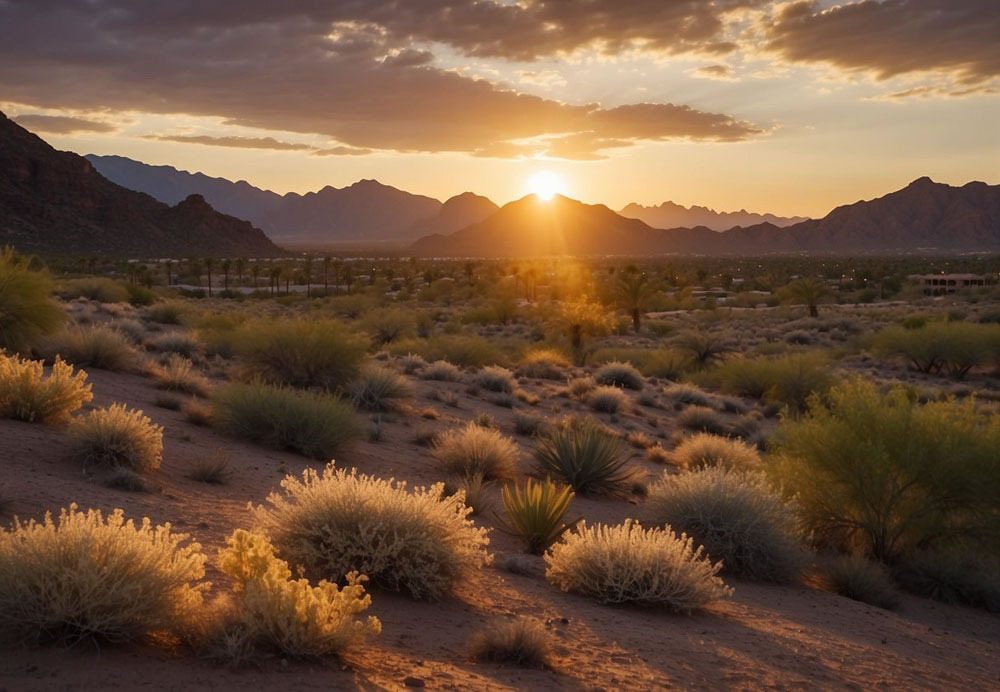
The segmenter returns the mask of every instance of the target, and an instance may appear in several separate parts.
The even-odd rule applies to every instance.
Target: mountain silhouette
[[[622,216],[638,219],[655,228],[695,227],[702,226],[719,232],[738,226],[746,226],[764,223],[770,223],[778,227],[782,227],[805,221],[807,217],[781,217],[769,213],[761,214],[748,212],[742,209],[736,212],[718,212],[703,206],[684,207],[671,201],[667,201],[657,206],[644,206],[633,203],[626,206],[618,212]]]
[[[218,212],[201,195],[188,195],[172,207],[148,195],[121,187],[103,177],[88,160],[73,153],[57,151],[44,141],[0,113],[0,245],[13,245],[18,251],[51,254],[84,254],[137,257],[198,256],[273,256],[284,253],[264,233],[247,222]]]

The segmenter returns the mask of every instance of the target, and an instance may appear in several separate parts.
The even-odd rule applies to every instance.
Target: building
[[[994,277],[988,275],[966,274],[928,274],[926,275],[913,275],[909,278],[916,280],[925,295],[942,295],[952,293],[964,289],[987,286],[994,284]]]

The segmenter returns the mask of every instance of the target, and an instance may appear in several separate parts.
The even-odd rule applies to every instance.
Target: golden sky
[[[562,177],[569,196],[618,208],[629,202],[700,204],[714,208],[818,216],[837,205],[879,196],[924,175],[957,185],[973,179],[1000,183],[1000,3],[995,0],[862,0],[858,2],[746,0],[366,0],[215,0],[209,3],[155,3],[136,0],[9,0],[0,3],[0,108],[57,147],[83,153],[115,154],[250,183],[280,192],[313,190],[368,178],[442,199],[469,189],[503,203],[526,193],[526,181],[543,169]]]

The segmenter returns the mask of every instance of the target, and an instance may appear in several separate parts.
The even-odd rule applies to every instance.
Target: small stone
[[[414,676],[408,676],[404,678],[404,685],[407,687],[421,688],[425,687],[425,683],[424,679]]]

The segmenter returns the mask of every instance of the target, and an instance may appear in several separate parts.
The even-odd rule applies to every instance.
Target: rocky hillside
[[[20,251],[48,254],[80,254],[131,257],[201,256],[275,256],[283,253],[264,233],[247,222],[215,211],[201,196],[191,195],[172,207],[147,195],[123,188],[106,179],[84,158],[72,153],[58,151],[0,113],[0,245],[12,245]]]
[[[783,217],[768,213],[760,214],[747,211],[743,209],[736,212],[719,212],[703,206],[684,207],[671,201],[667,201],[657,206],[645,206],[633,203],[628,205],[618,212],[622,216],[638,219],[655,228],[697,227],[702,226],[715,231],[722,231],[738,226],[746,226],[764,223],[769,223],[779,227],[783,227],[804,221],[807,217]]]

